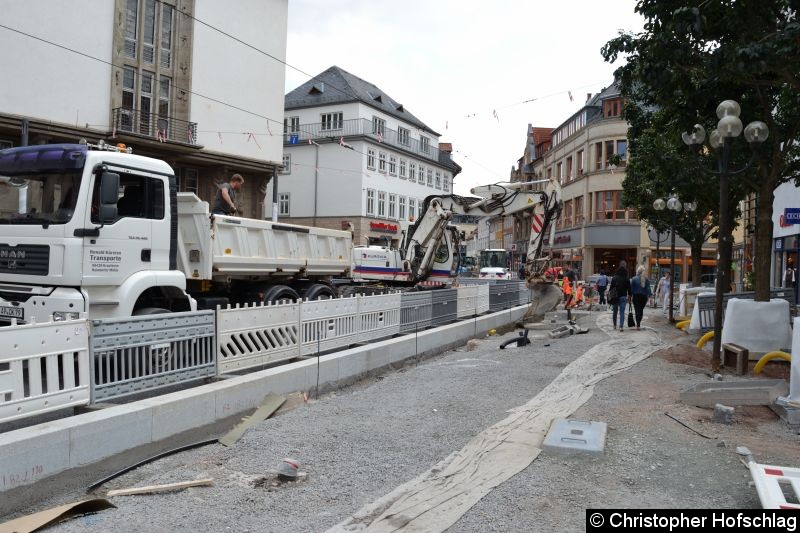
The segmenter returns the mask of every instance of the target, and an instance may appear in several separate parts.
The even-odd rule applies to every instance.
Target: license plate
[[[20,307],[0,307],[0,317],[14,318],[19,319],[24,319],[24,308]]]

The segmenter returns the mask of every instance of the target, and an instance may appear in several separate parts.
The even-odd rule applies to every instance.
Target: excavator
[[[522,322],[542,322],[545,312],[552,310],[561,301],[561,291],[553,285],[553,278],[547,274],[551,255],[543,253],[544,237],[549,231],[550,243],[554,242],[555,223],[562,209],[561,186],[555,179],[524,182],[500,183],[476,187],[470,190],[474,197],[454,195],[432,195],[425,198],[419,219],[403,229],[403,238],[398,249],[376,246],[354,247],[354,274],[362,279],[409,285],[444,277],[452,278],[457,275],[459,252],[459,233],[450,222],[455,214],[483,217],[513,215],[531,227],[526,264],[527,282],[533,293],[532,302]],[[536,190],[527,189],[545,183],[543,188]]]

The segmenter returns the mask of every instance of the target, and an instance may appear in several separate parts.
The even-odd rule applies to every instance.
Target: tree
[[[737,202],[749,192],[756,193],[758,214],[756,229],[755,272],[757,301],[769,300],[773,191],[782,183],[800,177],[800,26],[797,0],[774,0],[723,2],[695,2],[687,0],[639,0],[635,10],[645,18],[644,31],[637,34],[623,33],[605,45],[602,51],[605,60],[611,62],[626,54],[629,61],[615,72],[623,94],[642,109],[655,108],[669,116],[671,124],[690,132],[694,123],[705,123],[708,132],[716,121],[715,107],[723,99],[736,99],[742,106],[742,121],[763,120],[770,129],[769,140],[758,150],[755,171],[732,179],[732,199]],[[742,139],[734,154],[741,159],[749,155]],[[712,179],[706,177],[702,185],[712,189]],[[675,135],[675,130],[664,130],[664,135]],[[637,138],[632,136],[630,143],[635,146]]]

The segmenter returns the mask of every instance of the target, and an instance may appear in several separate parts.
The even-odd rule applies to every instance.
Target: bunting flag
[[[218,137],[221,145],[224,145],[222,134],[221,132],[218,132]]]
[[[343,137],[340,137],[340,141],[339,142],[340,146],[341,146],[348,149],[354,150],[354,148],[349,144],[345,142]]]
[[[166,132],[158,126],[157,131],[157,140],[160,142],[166,142]]]
[[[383,142],[383,135],[381,131],[378,131],[377,134],[378,142],[381,143]]]
[[[189,144],[195,144],[195,135],[191,124],[190,124],[188,125],[187,126],[187,140]]]
[[[568,93],[569,98],[570,102],[573,102],[574,101],[573,96],[571,92],[572,91],[567,91]]]
[[[252,132],[248,132],[247,135],[248,135],[247,142],[248,142],[252,139],[260,151],[261,149],[261,147],[257,140],[255,136]]]
[[[499,124],[499,117],[496,110],[497,109],[493,110],[493,114],[494,118],[498,121]]]

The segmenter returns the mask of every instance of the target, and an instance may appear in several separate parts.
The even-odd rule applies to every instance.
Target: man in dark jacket
[[[631,288],[627,270],[624,266],[620,266],[617,270],[611,281],[609,291],[616,289],[616,298],[609,297],[609,301],[612,305],[612,320],[615,331],[617,328],[617,318],[619,325],[619,331],[623,331],[625,322],[625,311],[629,296],[631,295]]]

